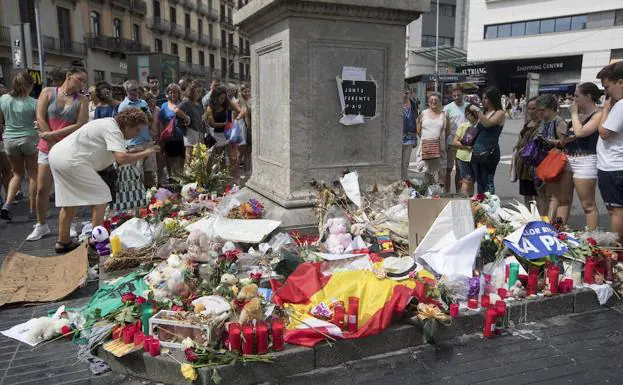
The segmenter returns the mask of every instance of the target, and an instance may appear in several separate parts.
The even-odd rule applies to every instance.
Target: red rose
[[[172,305],[171,310],[172,311],[182,311],[183,309],[184,308],[178,305]]]
[[[250,279],[254,281],[260,281],[262,277],[262,273],[261,272],[258,272],[254,273],[250,273]]]
[[[172,218],[174,218],[178,216],[178,212],[172,212],[170,216]]]
[[[199,358],[192,348],[186,348],[184,351],[185,356],[186,360],[192,363],[196,362],[198,359]]]
[[[145,218],[148,214],[149,212],[147,208],[140,208],[139,211],[139,217],[141,218]]]
[[[129,292],[124,294],[123,294],[121,299],[122,303],[131,303],[135,302],[136,298],[136,295],[133,293]]]
[[[596,246],[597,244],[596,240],[593,238],[587,238],[586,241],[589,245]]]
[[[559,239],[564,241],[567,240],[567,235],[564,233],[559,233],[558,236]]]
[[[152,197],[150,201],[150,204],[155,204],[157,201],[158,200],[154,197]]]
[[[140,305],[147,302],[147,299],[141,296],[138,296],[136,299],[135,303],[138,305]]]
[[[71,327],[67,325],[63,325],[61,329],[61,332],[63,336],[69,336],[72,331]]]
[[[121,216],[115,215],[117,216],[113,216],[111,219],[111,222],[114,223],[115,223],[119,222],[121,218],[119,217]]]

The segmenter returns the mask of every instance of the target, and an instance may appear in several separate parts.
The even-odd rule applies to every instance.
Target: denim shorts
[[[49,165],[48,153],[47,153],[40,151],[38,153],[38,164],[45,165]]]
[[[606,171],[598,170],[598,186],[604,202],[607,207],[611,207],[618,208],[623,207],[623,171]]]
[[[456,159],[458,165],[458,169],[459,173],[461,179],[472,181],[474,178],[474,173],[470,162],[466,162],[459,159]]]

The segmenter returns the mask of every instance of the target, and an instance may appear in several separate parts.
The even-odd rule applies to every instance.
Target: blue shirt
[[[488,128],[483,125],[479,121],[478,126],[478,134],[475,139],[473,145],[473,152],[478,153],[488,151],[499,147],[499,138],[502,131],[503,126],[499,125],[494,125]]]
[[[118,112],[120,113],[127,109],[132,108],[140,109],[149,113],[149,108],[147,104],[144,100],[140,99],[133,101],[126,97],[120,104],[118,108]],[[137,136],[128,141],[128,146],[136,146],[142,144],[151,142],[151,136],[149,132],[149,125],[144,125]]]
[[[403,136],[402,145],[411,145],[415,146],[417,144],[416,140],[417,120],[417,112],[415,109],[414,103],[411,101],[408,107],[403,109]]]

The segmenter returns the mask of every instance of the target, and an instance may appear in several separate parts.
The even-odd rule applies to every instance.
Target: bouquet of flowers
[[[226,167],[221,167],[223,160],[223,154],[217,155],[213,153],[213,149],[209,149],[204,143],[198,143],[193,147],[192,160],[182,175],[176,175],[173,179],[182,185],[190,183],[196,183],[199,188],[203,188],[207,191],[214,191],[222,193],[230,179],[229,173]]]
[[[227,218],[236,219],[258,219],[263,217],[264,213],[264,207],[261,202],[255,199],[251,199],[248,201],[243,203],[239,206],[233,207],[227,215]]]

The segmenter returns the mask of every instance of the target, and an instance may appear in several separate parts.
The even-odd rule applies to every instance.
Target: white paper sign
[[[344,66],[342,72],[342,80],[359,81],[365,81],[366,79],[366,68],[360,67],[356,67]]]

